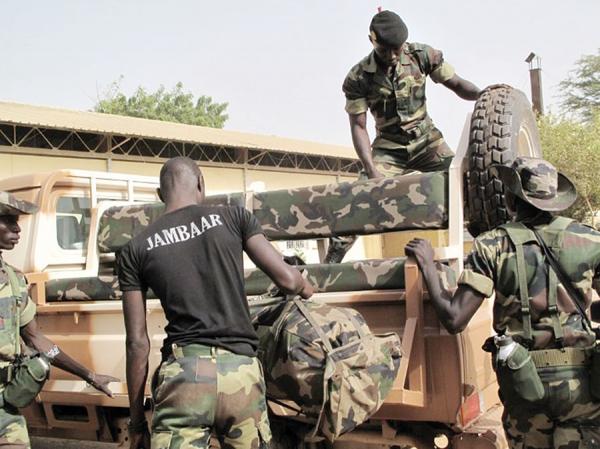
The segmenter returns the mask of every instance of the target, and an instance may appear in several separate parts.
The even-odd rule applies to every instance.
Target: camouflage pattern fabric
[[[0,407],[0,449],[31,449],[26,422],[24,417],[18,413],[18,411],[9,406]]]
[[[346,111],[350,114],[359,114],[370,110],[375,120],[377,135],[372,145],[373,149],[405,150],[403,147],[427,134],[434,128],[427,112],[426,103],[425,87],[427,75],[436,83],[448,81],[454,74],[454,70],[449,64],[445,63],[441,52],[426,45],[415,43],[405,43],[396,66],[391,77],[377,64],[374,51],[352,68],[344,81],[342,88],[346,98]]]
[[[494,328],[497,333],[507,333],[520,341],[523,330],[515,250],[504,229],[498,228],[477,237],[458,282],[471,287],[488,297],[496,293],[494,308]],[[547,245],[552,248],[565,272],[586,299],[586,309],[590,306],[593,295],[592,284],[600,280],[600,233],[577,222],[571,222],[565,231],[554,230],[553,226],[559,218],[552,219],[549,215],[544,224],[535,226]],[[527,282],[529,291],[532,326],[535,350],[555,347],[551,315],[548,310],[548,270],[542,250],[532,237],[523,244],[527,275]],[[564,346],[587,348],[593,344],[595,338],[582,328],[582,321],[574,305],[563,286],[559,284],[557,292],[557,303],[564,336]]]
[[[266,303],[254,303],[251,307],[251,313],[260,338],[259,357],[265,368],[265,377],[269,398],[292,400],[314,426],[310,436],[320,436],[332,441],[364,422],[379,409],[391,388],[399,367],[401,352],[400,340],[396,334],[373,336],[360,313],[352,309],[334,307],[311,301],[282,301],[272,300]]]
[[[24,275],[13,267],[5,263],[0,255],[0,366],[6,366],[8,362],[14,362],[18,346],[15,340],[19,338],[19,328],[29,323],[35,317],[36,309],[35,303],[29,298],[27,284]],[[9,272],[15,275],[17,283],[15,290],[13,290]]]
[[[210,437],[213,432],[217,435],[222,449],[251,449],[266,448],[271,438],[265,398],[265,386],[259,361],[255,358],[232,353],[224,349],[194,344],[181,347],[175,347],[171,356],[160,367],[157,373],[153,393],[155,404],[152,422],[152,449],[203,449],[209,447]]]
[[[164,210],[164,203],[148,203],[146,204],[137,204],[111,207],[105,211],[100,219],[98,237],[98,246],[101,252],[108,253],[116,251],[127,243],[143,229],[163,214]],[[238,205],[245,206],[245,195],[242,193],[234,193],[230,194],[226,194],[206,196],[204,204],[209,205]]]
[[[21,200],[16,197],[12,194],[4,191],[0,191],[0,215],[10,215],[33,214],[38,211],[38,207],[34,204],[25,200]]]
[[[368,260],[338,264],[312,264],[301,266],[302,271],[307,271],[307,277],[317,292],[330,292],[353,291],[380,289],[404,289],[404,267],[406,258],[389,258],[391,259]],[[275,284],[261,270],[245,270],[245,289],[247,295],[261,295],[276,289]],[[454,271],[444,264],[438,264],[439,275],[444,279],[444,283],[451,288],[456,285],[456,279]]]
[[[415,174],[394,178],[386,178],[266,192],[255,195],[253,211],[269,239],[282,240],[361,234],[370,234],[401,230],[443,228],[447,221],[447,178],[445,173],[433,173]]]
[[[302,266],[302,270],[308,270],[308,278],[318,292],[356,291],[378,289],[404,289],[404,268],[405,258],[391,258],[389,259],[367,260],[341,264],[314,264]],[[120,300],[122,296],[118,282],[118,276],[108,276],[54,279],[45,282],[47,302],[68,301],[111,300]],[[250,296],[263,295],[275,290],[276,286],[268,276],[258,269],[245,270],[245,293]],[[455,272],[445,265],[439,264],[439,274],[451,288],[456,285]],[[150,288],[147,293],[147,299],[154,299],[158,298]]]
[[[4,262],[0,256],[0,367],[6,366],[15,360],[18,350],[19,327],[26,325],[34,318],[36,309],[34,302],[29,299],[26,281],[23,274]],[[25,419],[20,415],[17,410],[1,401],[0,410],[0,448],[23,449],[30,447],[28,434]],[[17,284],[14,291],[9,272],[16,276]],[[6,386],[0,383],[0,396]]]
[[[119,288],[118,280],[117,276],[108,275],[106,276],[59,279],[54,279],[50,280],[45,283],[46,299],[49,302],[75,300],[75,301],[94,300],[108,300],[121,299],[122,293]]]
[[[503,417],[503,425],[511,449],[571,449],[582,448],[597,449],[600,444],[600,402],[594,402],[590,395],[588,367],[567,367],[540,368],[538,371],[545,385],[546,397],[539,402],[528,402],[504,395],[503,400],[505,407]]]
[[[358,181],[353,183],[332,184],[294,189],[288,189],[254,194],[252,210],[261,224],[269,240],[282,240],[325,237],[335,235],[369,234],[412,229],[433,229],[444,228],[447,223],[447,175],[440,173],[414,174],[397,178]],[[161,203],[112,207],[103,213],[99,225],[98,244],[101,252],[115,252],[159,216],[165,208]],[[221,195],[221,201],[227,199],[231,205],[240,200],[241,194]]]

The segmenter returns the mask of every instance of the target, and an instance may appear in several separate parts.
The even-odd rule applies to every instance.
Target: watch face
[[[48,350],[45,354],[50,358],[55,358],[60,352],[59,348],[55,345],[53,347]]]

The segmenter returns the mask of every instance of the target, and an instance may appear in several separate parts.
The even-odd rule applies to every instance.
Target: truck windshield
[[[91,215],[90,202],[90,198],[64,197],[58,199],[56,210],[56,221],[57,239],[59,246],[63,249],[71,250],[76,249],[85,249],[89,232]]]

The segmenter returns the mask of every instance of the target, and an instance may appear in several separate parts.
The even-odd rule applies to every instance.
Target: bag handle
[[[305,318],[314,329],[317,334],[321,339],[328,353],[333,353],[333,348],[329,340],[313,317],[312,315],[301,299],[294,297],[293,302]]]

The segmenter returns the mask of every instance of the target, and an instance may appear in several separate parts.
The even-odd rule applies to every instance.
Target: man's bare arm
[[[109,396],[112,397],[112,393],[108,386],[109,382],[119,382],[119,379],[111,376],[101,374],[97,374],[87,368],[72,358],[66,353],[59,349],[53,361],[53,365],[79,377],[87,382],[95,388]],[[37,325],[35,318],[21,329],[21,336],[26,344],[41,353],[47,353],[56,345],[43,334]]]
[[[130,407],[130,416],[131,422],[136,424],[145,421],[144,406],[144,390],[149,370],[148,359],[150,348],[150,344],[147,331],[146,316],[146,308],[145,299],[141,291],[125,291],[123,294],[123,306],[126,334],[126,372],[128,392]]]
[[[356,152],[369,178],[378,178],[383,176],[374,165],[372,157],[370,140],[366,126],[367,120],[367,116],[366,112],[358,114],[348,114],[350,123],[351,133],[353,144]]]
[[[297,294],[306,299],[310,298],[313,293],[313,287],[301,274],[296,268],[287,264],[283,261],[282,257],[262,234],[257,234],[246,240],[245,250],[251,259],[256,265],[259,268],[272,279],[279,288],[288,294]]]
[[[467,325],[470,320],[482,303],[485,298],[482,294],[468,286],[461,284],[454,294],[442,288],[437,270],[434,261],[433,249],[428,241],[421,239],[414,239],[407,244],[405,250],[407,255],[415,257],[418,265],[422,272],[428,291],[430,300],[432,303],[442,324],[448,332],[455,334],[461,332]]]
[[[461,98],[466,100],[475,101],[480,96],[481,91],[476,85],[469,81],[464,79],[456,74],[442,84],[457,94]]]

